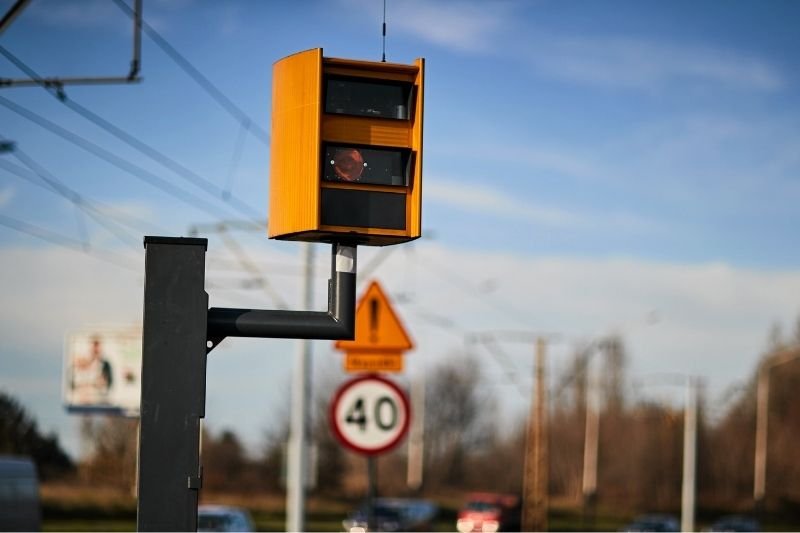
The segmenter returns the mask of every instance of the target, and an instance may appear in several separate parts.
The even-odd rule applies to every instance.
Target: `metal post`
[[[770,372],[772,368],[800,358],[800,343],[781,348],[773,353],[761,363],[758,370],[757,393],[755,449],[754,472],[754,509],[757,514],[763,513],[765,509],[765,492],[767,461],[768,419],[768,406],[770,382]]]
[[[593,526],[594,518],[594,507],[596,499],[599,443],[599,393],[596,374],[592,371],[591,359],[588,360],[586,369],[587,375],[586,407],[585,420],[585,434],[582,483],[584,520],[590,519]]]
[[[199,457],[200,419],[204,417],[206,368],[206,337],[208,298],[204,290],[206,239],[185,238],[145,237],[146,254],[143,327],[142,381],[140,417],[139,471],[137,530],[142,531],[195,531],[197,527],[197,505],[202,476]]]
[[[694,531],[695,505],[695,495],[696,485],[695,481],[696,467],[697,409],[697,378],[687,377],[686,384],[686,400],[684,418],[684,441],[682,486],[681,531],[686,532]]]
[[[306,483],[309,463],[308,446],[310,435],[310,399],[311,341],[307,339],[300,339],[298,345],[293,373],[291,415],[287,476],[286,519],[286,530],[290,532],[305,532],[305,513]],[[304,310],[313,308],[313,265],[314,251],[312,243],[304,243],[304,279],[302,299]]]
[[[377,458],[372,455],[367,457],[368,480],[367,493],[367,531],[380,531],[377,521],[375,510],[375,501],[377,493]]]
[[[201,421],[204,415],[206,354],[228,336],[279,338],[353,340],[355,330],[356,247],[333,243],[328,294],[328,312],[208,308],[208,298],[204,290],[206,239],[154,237],[145,237],[146,254],[141,416],[140,423],[138,529],[146,531],[191,531],[197,529],[197,505],[202,476],[199,456]]]
[[[769,366],[765,363],[759,366],[757,382],[757,398],[756,423],[754,473],[754,491],[753,493],[755,510],[758,514],[763,510],[765,493],[766,466],[767,454],[768,410],[769,386]]]
[[[420,374],[417,378],[413,380],[411,385],[412,409],[414,415],[412,419],[408,443],[407,486],[414,491],[419,491],[422,487],[423,481],[424,459],[424,426],[425,404],[425,383],[424,374]]]
[[[536,343],[535,377],[536,387],[535,398],[531,405],[531,412],[528,424],[527,450],[525,460],[523,519],[523,531],[547,531],[548,490],[548,451],[547,416],[545,382],[545,339],[540,337]]]

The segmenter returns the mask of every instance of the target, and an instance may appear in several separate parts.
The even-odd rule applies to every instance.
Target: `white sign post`
[[[330,418],[333,431],[342,444],[354,451],[366,455],[375,455],[388,451],[399,443],[407,432],[410,421],[410,409],[408,400],[404,392],[394,383],[378,375],[363,375],[348,381],[338,389],[331,404]]]

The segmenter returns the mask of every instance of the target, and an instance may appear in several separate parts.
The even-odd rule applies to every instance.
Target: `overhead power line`
[[[453,269],[449,269],[426,259],[415,256],[420,263],[452,286],[458,289],[471,297],[479,299],[482,303],[492,307],[506,316],[522,324],[528,324],[524,314],[516,309],[506,301],[487,296],[485,292],[476,287],[469,281],[455,273]]]
[[[141,235],[159,231],[155,225],[135,216],[123,213],[116,209],[101,202],[88,199],[59,179],[23,151],[17,148],[13,154],[28,168],[20,167],[4,159],[0,159],[0,168],[17,177],[25,180],[67,200],[80,209],[113,234],[121,241],[138,248],[141,243]],[[122,226],[134,230],[136,234],[131,233]]]
[[[251,274],[258,285],[272,300],[278,309],[288,309],[289,307],[287,303],[275,289],[266,277],[249,257],[242,246],[233,237],[228,231],[221,231],[220,234],[225,245],[234,255],[244,270]]]
[[[17,0],[0,19],[0,34],[8,28],[24,9],[31,0]]]
[[[259,212],[240,199],[229,194],[225,194],[222,189],[205,178],[131,134],[101,117],[84,106],[67,97],[62,88],[48,86],[34,70],[4,47],[0,46],[0,53],[8,59],[32,78],[40,81],[43,88],[58,100],[77,113],[129,146],[157,162],[177,175],[213,196],[229,204],[240,212],[256,219],[262,216]]]
[[[86,249],[81,241],[60,234],[15,218],[0,214],[0,225],[4,226],[18,232],[27,234],[59,246],[83,253],[113,264],[119,267],[136,272],[140,272],[140,268],[132,265],[121,256],[112,252],[95,248],[93,249]]]
[[[142,19],[142,26],[145,32],[153,41],[163,51],[202,88],[225,110],[240,123],[242,127],[268,146],[270,142],[269,134],[227,97],[224,93],[181,54],[150,25]],[[122,0],[113,0],[119,8],[133,18],[135,11]]]
[[[60,76],[44,78],[31,76],[21,79],[0,78],[0,87],[13,87],[43,85],[61,90],[64,85],[93,85],[131,83],[138,83],[141,79],[138,75],[141,63],[140,58],[141,44],[141,20],[142,0],[134,0],[135,6],[131,14],[133,21],[133,39],[132,56],[128,73],[124,76],[98,76],[66,77]],[[15,4],[0,21],[0,34],[17,16],[30,0],[18,0]]]
[[[131,175],[157,188],[188,205],[206,212],[215,216],[219,216],[219,208],[196,195],[181,188],[153,173],[103,148],[91,141],[58,125],[38,114],[5,98],[0,95],[0,105],[1,105],[43,128]],[[252,226],[261,228],[261,225],[254,221]]]

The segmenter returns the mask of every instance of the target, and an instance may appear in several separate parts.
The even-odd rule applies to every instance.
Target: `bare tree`
[[[607,410],[611,412],[621,412],[624,406],[625,400],[625,375],[627,364],[627,357],[622,339],[617,336],[611,336],[604,341],[601,345],[604,353],[604,368],[603,385],[605,401]]]
[[[427,477],[435,484],[452,486],[462,484],[465,480],[467,455],[488,447],[497,432],[491,421],[495,418],[496,405],[494,400],[482,385],[480,378],[480,364],[473,356],[452,357],[435,368],[426,380],[425,418],[426,422],[425,440],[426,468]]]
[[[209,431],[203,430],[203,436],[202,461],[203,467],[204,487],[212,491],[241,492],[249,489],[253,482],[251,465],[246,456],[245,451],[237,435],[231,429],[225,429],[216,437]]]
[[[87,416],[81,420],[81,433],[84,440],[89,446],[89,451],[80,468],[82,478],[89,483],[109,487],[115,487],[122,491],[132,491],[135,483],[137,456],[137,440],[138,420],[113,416],[101,416],[91,417]]]

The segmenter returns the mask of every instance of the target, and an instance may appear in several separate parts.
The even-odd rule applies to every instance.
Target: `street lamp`
[[[770,370],[775,367],[791,361],[800,357],[800,343],[779,350],[767,357],[761,364],[758,371],[757,388],[757,401],[754,470],[754,487],[753,491],[755,512],[763,511],[765,494],[767,450],[767,435],[769,386]]]

